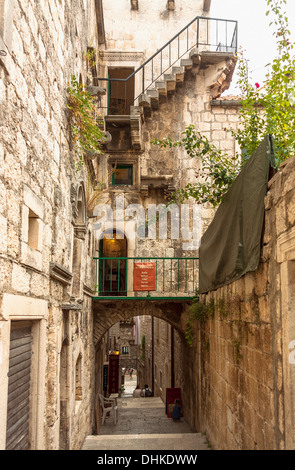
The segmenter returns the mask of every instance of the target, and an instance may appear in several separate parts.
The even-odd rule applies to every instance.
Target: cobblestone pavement
[[[127,376],[125,379],[125,391],[118,400],[118,422],[114,425],[112,416],[108,417],[105,423],[100,427],[100,436],[88,436],[85,441],[82,450],[113,450],[117,449],[124,450],[207,450],[209,449],[206,438],[202,434],[193,432],[184,418],[176,422],[166,416],[165,406],[160,398],[156,397],[137,398],[133,398],[132,393],[136,386],[136,377],[131,380]]]

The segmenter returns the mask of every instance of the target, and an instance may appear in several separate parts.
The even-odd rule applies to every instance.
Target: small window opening
[[[122,349],[122,354],[124,355],[128,355],[129,353],[129,347],[127,346],[123,346]]]
[[[82,358],[81,354],[80,354],[77,359],[75,370],[75,400],[77,401],[81,401],[82,399],[82,383],[81,379],[82,375]]]
[[[131,10],[138,10],[138,0],[131,0]]]
[[[30,209],[29,210],[28,231],[28,245],[32,248],[36,250],[38,249],[39,231],[39,224],[40,220],[36,214]]]
[[[174,0],[168,0],[167,3],[167,9],[171,11],[175,10],[175,4]]]
[[[112,185],[132,185],[133,183],[133,166],[131,165],[116,165],[118,166],[113,166],[114,170],[112,176]]]

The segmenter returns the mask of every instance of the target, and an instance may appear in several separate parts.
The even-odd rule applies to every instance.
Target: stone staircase
[[[110,416],[100,428],[99,435],[87,436],[81,450],[208,450],[209,446],[205,436],[200,433],[194,433],[183,417],[180,421],[175,422],[166,416],[165,407],[161,399],[156,397],[148,398],[133,398],[127,394],[126,397],[118,398],[118,423],[114,425],[112,416]]]
[[[202,68],[214,67],[211,80],[210,87],[212,99],[216,99],[229,87],[236,62],[235,54],[230,52],[213,52],[205,50],[201,51],[195,48],[191,50],[188,57],[180,59],[180,65],[171,67],[171,73],[162,75],[160,79],[154,82],[152,86],[143,93],[139,95],[136,106],[131,106],[129,119],[131,131],[132,148],[140,151],[143,147],[141,131],[145,118],[152,115],[153,110],[159,109],[161,102],[165,102],[168,96],[177,92],[177,86],[184,82],[186,73],[191,70],[195,75]],[[119,116],[110,116],[109,119],[114,120],[119,119]]]
[[[157,434],[137,435],[139,434],[124,436],[126,435],[96,436],[88,436],[85,441],[81,450],[101,450],[108,451],[117,450],[115,451],[124,450],[138,451],[149,450],[156,450],[160,451],[165,450],[195,451],[204,450],[209,450],[209,448],[205,438],[200,433],[180,434]]]
[[[145,114],[150,115],[152,110],[159,108],[159,103],[169,95],[175,93],[178,84],[184,83],[186,73],[194,68],[195,75],[201,67],[207,68],[211,65],[222,64],[224,61],[224,66],[216,71],[216,75],[211,86],[214,100],[218,95],[220,96],[224,90],[228,88],[235,65],[235,54],[231,53],[223,52],[200,51],[196,48],[191,50],[188,57],[180,59],[180,65],[171,67],[171,73],[163,74],[160,80],[158,80],[148,89],[138,97],[138,106],[131,107],[131,114],[138,114],[140,107]]]

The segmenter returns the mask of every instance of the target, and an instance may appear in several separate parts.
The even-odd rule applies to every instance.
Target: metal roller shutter
[[[8,380],[8,397],[7,420],[6,450],[25,450],[29,449],[29,424],[30,402],[30,381],[31,365],[32,343],[31,326],[11,329],[10,346],[10,352]]]

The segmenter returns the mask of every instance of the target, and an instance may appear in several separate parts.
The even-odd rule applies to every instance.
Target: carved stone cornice
[[[83,240],[85,239],[85,235],[87,230],[86,225],[74,225],[74,235],[75,237],[80,239]]]
[[[123,61],[129,61],[138,62],[144,60],[144,54],[143,52],[135,51],[100,51],[99,54],[100,60],[104,62]]]
[[[61,265],[57,263],[50,263],[50,277],[62,283],[63,284],[67,284],[67,285],[71,284],[72,278],[73,276],[71,272]]]
[[[90,287],[85,284],[84,283],[83,290],[84,294],[90,297],[93,297],[95,293],[95,290],[94,290]]]

